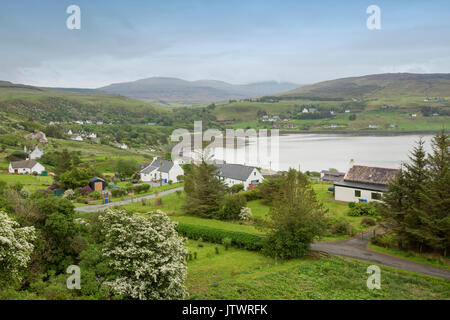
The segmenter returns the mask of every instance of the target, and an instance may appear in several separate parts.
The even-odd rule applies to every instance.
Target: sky
[[[0,4],[0,80],[42,86],[96,88],[110,84],[157,76],[182,78],[186,80],[215,79],[237,84],[274,80],[305,84],[345,77],[389,72],[450,73],[450,0],[317,0],[313,1],[291,0],[122,0],[43,0],[2,0]],[[369,15],[365,12],[371,4],[380,7],[381,30],[368,30],[366,23]],[[67,29],[66,21],[70,15],[65,10],[71,5],[78,5],[81,11],[81,29]]]

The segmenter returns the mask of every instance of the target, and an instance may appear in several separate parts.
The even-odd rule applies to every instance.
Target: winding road
[[[312,244],[311,249],[313,250],[326,252],[331,254],[353,258],[370,262],[376,264],[388,266],[425,274],[450,280],[450,270],[423,264],[381,253],[375,252],[367,248],[369,242],[374,233],[374,229],[369,230],[351,239],[335,242],[316,242]]]

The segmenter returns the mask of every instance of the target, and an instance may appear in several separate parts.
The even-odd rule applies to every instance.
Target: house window
[[[381,194],[379,193],[372,192],[371,194],[371,198],[374,200],[381,200]]]
[[[256,172],[254,172],[255,177],[256,176]]]
[[[355,190],[354,194],[356,198],[357,196],[358,198],[361,197],[361,191],[359,190]]]

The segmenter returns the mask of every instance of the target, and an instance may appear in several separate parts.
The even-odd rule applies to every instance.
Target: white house
[[[398,169],[385,168],[354,165],[346,174],[342,180],[334,182],[334,196],[335,200],[347,202],[369,201],[380,201],[383,192],[387,190],[387,185],[391,179],[393,179],[398,171]]]
[[[43,149],[39,147],[35,147],[29,154],[29,159],[34,160],[41,158],[44,154]]]
[[[45,167],[41,165],[41,164],[34,160],[23,160],[21,161],[11,162],[9,165],[9,173],[16,174],[41,174],[45,169]]]
[[[83,141],[83,137],[82,139],[81,135],[74,135],[69,139],[76,141]]]
[[[161,159],[155,157],[153,161],[148,165],[140,171],[140,176],[142,181],[146,182],[155,181],[159,181],[162,179],[166,184],[170,180],[173,182],[178,182],[177,176],[184,175],[184,171],[179,164],[174,162]]]
[[[248,166],[237,164],[216,163],[215,165],[218,169],[217,174],[220,180],[224,181],[226,185],[230,187],[237,184],[243,184],[245,190],[252,189],[258,185],[258,184],[263,182],[264,178],[257,168],[255,167]]]
[[[306,108],[305,107],[302,111],[302,113],[309,113],[309,110]]]

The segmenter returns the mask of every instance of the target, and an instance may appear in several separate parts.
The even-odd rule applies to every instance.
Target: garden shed
[[[90,188],[95,191],[103,191],[106,187],[106,182],[104,179],[97,177],[93,177],[95,178],[90,179],[89,184]]]

